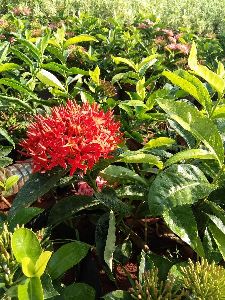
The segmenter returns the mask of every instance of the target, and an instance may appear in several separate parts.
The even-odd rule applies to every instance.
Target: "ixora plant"
[[[1,282],[0,291],[1,299],[15,299],[26,300],[34,299],[38,300],[47,299],[54,299],[61,294],[61,299],[67,299],[68,294],[78,295],[82,292],[88,299],[94,299],[95,295],[94,289],[85,284],[73,284],[67,287],[59,287],[56,280],[63,275],[63,273],[78,263],[85,257],[89,250],[90,246],[84,243],[77,241],[66,243],[53,253],[51,243],[43,243],[43,237],[40,232],[35,233],[29,229],[21,227],[15,229],[13,233],[9,231],[9,226],[4,222],[3,230],[0,237],[1,253],[0,261],[1,263]]]

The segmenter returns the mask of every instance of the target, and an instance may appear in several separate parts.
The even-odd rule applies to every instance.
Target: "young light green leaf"
[[[78,43],[85,42],[93,41],[97,41],[98,40],[94,37],[90,35],[84,34],[80,35],[79,35],[68,39],[64,44],[64,48],[66,48],[71,45]]]
[[[220,167],[222,167],[224,159],[224,153],[222,140],[219,132],[216,126],[210,119],[203,115],[193,106],[188,104],[181,101],[175,101],[163,99],[158,99],[157,101],[161,108],[168,114],[170,118],[174,120],[178,123],[186,130],[190,132],[198,139],[205,144],[205,145],[209,150],[216,157]]]
[[[17,261],[21,263],[23,258],[27,257],[31,259],[34,264],[35,264],[42,251],[41,248],[40,244],[35,233],[30,230],[26,228],[20,228],[15,230],[12,236],[11,245],[13,252],[14,255]]]
[[[95,84],[99,85],[100,74],[100,70],[98,66],[94,69],[94,71],[89,70],[89,74],[91,78]]]
[[[5,189],[6,191],[10,189],[16,184],[19,179],[19,176],[17,175],[14,175],[10,176],[10,177],[6,179],[5,184]]]
[[[181,206],[187,204],[192,204],[199,200],[207,196],[212,192],[215,187],[209,183],[203,172],[197,167],[193,165],[187,164],[181,164],[179,165],[173,165],[169,167],[157,175],[155,179],[151,185],[149,191],[148,200],[150,212],[154,215],[160,215],[164,212],[174,207]]]
[[[144,149],[151,149],[160,147],[169,146],[170,146],[176,143],[176,141],[174,139],[166,137],[161,137],[153,139],[152,139],[144,145]]]
[[[113,60],[116,64],[123,63],[129,66],[135,70],[136,72],[137,70],[136,66],[131,60],[124,58],[120,57],[116,57],[112,55],[113,56],[111,56]]]
[[[8,71],[18,69],[20,66],[18,64],[12,63],[4,63],[6,64],[1,64],[0,67],[0,72]]]
[[[202,149],[189,149],[177,153],[175,154],[166,161],[165,166],[166,167],[181,161],[192,159],[217,159],[215,155],[206,150]]]
[[[35,267],[35,272],[34,277],[41,277],[44,273],[47,265],[52,254],[52,252],[50,251],[44,251],[44,253],[43,251],[36,262]]]
[[[116,235],[115,218],[113,211],[111,209],[109,216],[109,222],[108,231],[105,248],[104,251],[104,259],[108,266],[111,271],[112,271],[113,258],[113,254],[115,250]]]
[[[141,75],[139,76],[144,76],[146,71],[147,71],[147,69],[153,65],[157,60],[157,56],[159,55],[155,54],[150,56],[149,56],[145,58],[140,62],[142,63],[139,63],[137,67],[137,72]]]
[[[27,278],[23,284],[19,284],[18,287],[18,299],[21,300],[30,300],[28,292],[28,287],[30,280],[30,278]]]
[[[204,250],[200,239],[198,235],[198,233],[197,224],[192,211],[191,207],[187,205],[182,205],[184,206],[178,206],[164,211],[163,216],[164,219],[169,228],[177,235],[186,243],[192,247],[198,254],[199,256],[204,257]]]
[[[189,67],[199,76],[201,77],[209,83],[219,94],[223,94],[224,93],[225,85],[225,80],[215,73],[207,68],[206,66],[203,66],[197,63],[197,51],[195,43],[193,42],[189,57],[188,62]]]
[[[23,257],[21,262],[22,266],[22,270],[24,275],[30,278],[30,277],[34,277],[35,275],[35,265],[33,261],[32,262],[31,258],[27,257]]]
[[[36,76],[40,81],[48,86],[55,87],[62,90],[66,90],[65,89],[61,83],[57,78],[57,77],[48,71],[43,69],[41,69],[37,74]]]
[[[142,101],[144,101],[146,93],[145,88],[145,79],[144,77],[138,81],[136,85],[136,91],[139,96],[140,97]]]

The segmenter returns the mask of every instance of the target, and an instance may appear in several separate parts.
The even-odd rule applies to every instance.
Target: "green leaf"
[[[68,286],[64,289],[62,294],[63,300],[95,300],[95,292],[94,288],[84,283],[74,283]]]
[[[206,66],[203,66],[197,63],[197,51],[195,43],[193,42],[189,57],[188,62],[189,67],[199,76],[201,77],[209,83],[218,93],[222,94],[224,93],[225,85],[225,80],[215,73],[207,68]]]
[[[82,210],[98,205],[100,202],[92,197],[88,196],[86,196],[74,195],[67,198],[63,199],[55,204],[51,210],[49,215],[48,222],[51,225],[55,225],[60,223],[73,217],[74,215]]]
[[[213,216],[210,217],[213,219],[213,222],[210,223],[208,227],[209,227],[210,232],[211,232],[214,239],[217,245],[219,250],[222,255],[223,259],[225,259],[225,226],[221,224],[221,220],[216,217],[212,218]],[[223,230],[220,230],[220,228],[222,229],[223,227]]]
[[[175,73],[167,71],[163,71],[162,75],[163,75],[169,79],[172,83],[178,86],[185,91],[191,95],[197,100],[201,103],[200,104],[204,106],[206,104],[201,102],[199,98],[197,89],[192,83],[185,79],[179,76]]]
[[[105,300],[131,300],[133,299],[130,294],[129,292],[121,290],[118,290],[111,292],[107,294],[102,298]]]
[[[28,278],[28,280],[27,278],[23,284],[19,284],[18,287],[18,299],[21,300],[30,300],[28,292],[28,287],[30,280],[30,278]]]
[[[110,183],[123,182],[132,181],[136,181],[141,183],[145,185],[147,185],[147,182],[140,176],[133,171],[127,168],[119,166],[111,165],[100,172],[100,176],[101,176]]]
[[[205,144],[205,146],[209,149],[211,153],[215,155],[218,161],[220,167],[222,167],[224,159],[224,153],[222,140],[220,135],[216,126],[210,119],[203,115],[193,106],[183,102],[179,101],[175,101],[162,99],[158,99],[157,101],[161,108],[166,111],[170,118],[174,119],[177,122],[186,130],[190,132],[198,139]]]
[[[15,144],[12,138],[11,138],[6,130],[2,128],[0,128],[0,135],[2,135],[15,149]]]
[[[180,161],[192,159],[216,159],[216,156],[208,151],[207,150],[199,149],[189,149],[177,153],[175,154],[166,161],[165,166],[166,167],[176,163]]]
[[[48,71],[41,69],[36,75],[39,80],[43,83],[48,86],[55,87],[62,90],[66,90],[65,89],[61,83],[57,78],[57,77]]]
[[[169,146],[176,143],[176,141],[174,139],[166,137],[160,137],[158,138],[152,139],[144,145],[144,150],[145,148],[147,149],[151,149],[160,147]]]
[[[13,161],[11,158],[6,157],[2,158],[4,157],[0,157],[0,168],[3,167],[4,167],[14,162]]]
[[[89,75],[89,71],[84,70],[76,67],[73,67],[69,69],[69,74],[71,75],[76,74],[85,75]]]
[[[69,243],[62,246],[53,254],[48,264],[48,272],[51,277],[53,280],[59,277],[64,274],[67,270],[71,268],[75,265],[79,263],[87,254],[90,247],[89,245],[78,241],[74,241],[74,242]]]
[[[114,189],[112,188],[106,187],[108,188],[104,188],[101,192],[97,193],[95,193],[95,196],[99,202],[115,212],[117,212],[121,214],[122,215],[126,215],[130,213],[131,209],[129,205],[123,202],[119,199],[118,198]]]
[[[69,69],[63,65],[55,62],[49,62],[51,63],[43,64],[42,63],[42,68],[45,69],[53,71],[58,73],[63,76],[68,73],[70,69]]]
[[[149,56],[145,58],[140,62],[142,63],[139,63],[137,67],[137,72],[141,75],[139,76],[144,76],[148,68],[152,66],[157,60],[157,58],[155,58],[159,55],[155,54],[150,56]]]
[[[131,60],[124,58],[120,57],[116,57],[112,55],[111,58],[112,56],[113,61],[117,64],[123,63],[129,66],[135,70],[136,71],[137,71],[136,66]]]
[[[28,290],[29,300],[44,300],[43,288],[42,287],[41,281],[39,277],[31,277],[28,286]]]
[[[31,42],[25,39],[18,39],[18,43],[19,42],[23,45],[27,47],[29,51],[29,53],[31,53],[35,59],[39,61],[41,57],[41,53],[39,49]]]
[[[89,74],[91,78],[95,84],[99,85],[100,71],[99,67],[97,65],[95,69],[94,70],[94,71],[89,70]]]
[[[109,216],[109,224],[108,231],[105,248],[104,251],[104,259],[108,266],[112,273],[113,261],[113,254],[115,250],[116,235],[115,218],[113,211],[111,209]]]
[[[37,277],[41,277],[44,273],[47,265],[52,254],[52,252],[50,251],[44,251],[44,253],[43,251],[36,262],[35,267],[35,272],[34,276]]]
[[[150,211],[153,215],[160,215],[167,210],[177,206],[181,206],[187,204],[192,204],[199,200],[209,195],[209,194],[214,188],[214,186],[210,184],[204,174],[200,169],[193,165],[187,164],[182,164],[178,165],[173,165],[158,174],[150,187],[149,191],[148,200]]]
[[[146,93],[145,86],[145,78],[143,78],[137,82],[136,87],[136,91],[139,96],[140,97],[142,101],[144,101]]]
[[[35,233],[28,229],[24,228],[20,228],[15,230],[12,236],[11,246],[12,246],[13,253],[17,261],[21,263],[23,258],[27,257],[31,259],[33,263],[35,263],[42,252],[40,244],[35,234]]]
[[[56,169],[50,172],[43,174],[36,173],[31,175],[27,182],[24,185],[21,190],[17,193],[16,197],[13,202],[13,204],[9,212],[9,216],[11,216],[11,217],[15,215],[16,211],[22,208],[30,206],[33,203],[40,197],[46,193],[52,188],[53,188],[63,175],[65,171],[66,170],[62,170]]]
[[[41,281],[44,294],[44,299],[47,299],[52,298],[58,295],[59,295],[58,291],[55,289],[52,283],[51,277],[45,272],[41,277]]]
[[[33,63],[30,58],[19,50],[17,48],[13,47],[12,49],[11,47],[11,52],[15,55],[20,59],[25,62],[25,64],[29,66],[29,67],[33,67]]]
[[[202,106],[210,113],[212,108],[212,100],[208,91],[205,85],[195,76],[184,70],[177,70],[176,73],[193,84],[196,87],[198,95],[198,99],[197,99]]]
[[[66,48],[71,45],[78,43],[85,42],[93,41],[97,41],[97,39],[90,35],[84,34],[80,35],[79,35],[68,39],[64,44],[64,48]]]
[[[124,162],[127,163],[148,163],[148,164],[157,166],[160,170],[161,169],[163,168],[163,164],[158,157],[151,154],[147,154],[139,151],[128,151],[122,154],[118,157],[118,161]]]
[[[8,71],[18,69],[20,66],[18,64],[12,63],[4,63],[6,64],[1,64],[0,67],[0,72]]]
[[[14,89],[18,91],[23,94],[27,95],[34,98],[34,99],[38,97],[28,88],[27,88],[25,84],[21,84],[19,81],[9,78],[1,78],[0,80],[0,84],[2,84],[8,86],[9,86]]]
[[[33,113],[34,111],[32,107],[26,102],[24,101],[26,100],[22,100],[18,98],[6,96],[4,95],[0,95],[0,99],[2,99],[4,101],[11,102],[16,104],[16,106],[19,106],[24,108],[28,110]]]
[[[35,275],[35,265],[33,261],[29,257],[26,257],[22,258],[22,262],[21,260],[23,274],[27,277],[34,277]]]
[[[15,215],[9,216],[8,217],[9,227],[12,232],[17,225],[21,225],[20,226],[27,223],[31,220],[36,216],[42,212],[44,210],[36,207],[28,207],[26,208],[21,208],[16,211]]]
[[[185,242],[189,245],[197,252],[199,256],[204,257],[204,250],[200,239],[198,235],[198,231],[197,224],[192,211],[191,207],[187,205],[182,205],[184,206],[178,206],[164,211],[163,216],[163,217],[169,228]]]
[[[19,178],[19,176],[17,175],[13,175],[9,177],[8,177],[5,182],[5,189],[6,191],[10,189],[18,182]]]

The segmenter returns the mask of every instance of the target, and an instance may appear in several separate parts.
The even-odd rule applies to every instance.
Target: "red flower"
[[[82,169],[85,173],[87,169],[91,169],[100,158],[109,158],[111,153],[122,140],[122,133],[119,131],[120,123],[114,120],[112,111],[105,112],[96,104],[89,105],[87,102],[81,106],[69,99],[66,106],[60,106],[52,108],[50,116],[45,116],[39,115],[35,117],[35,121],[28,127],[27,138],[23,140],[20,144],[26,151],[26,155],[32,157],[33,161],[33,172],[43,172],[50,170],[56,166],[60,166],[64,168],[71,167],[70,172],[71,177],[77,169]]]

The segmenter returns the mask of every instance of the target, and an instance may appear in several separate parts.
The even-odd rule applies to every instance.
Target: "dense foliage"
[[[60,20],[33,19],[33,11],[22,5],[1,17],[0,66],[0,178],[1,217],[0,296],[4,299],[100,299],[196,299],[223,299],[225,244],[224,186],[225,171],[224,154],[225,128],[225,71],[223,63],[225,47],[222,33],[209,36],[198,36],[189,29],[172,29],[166,26],[157,18],[148,19],[137,16],[132,23],[87,16],[58,15]],[[118,269],[121,265],[130,281],[131,290],[119,290]],[[131,262],[138,266],[138,273],[132,278],[125,266]],[[100,284],[102,274],[111,281],[111,288],[107,289]]]

